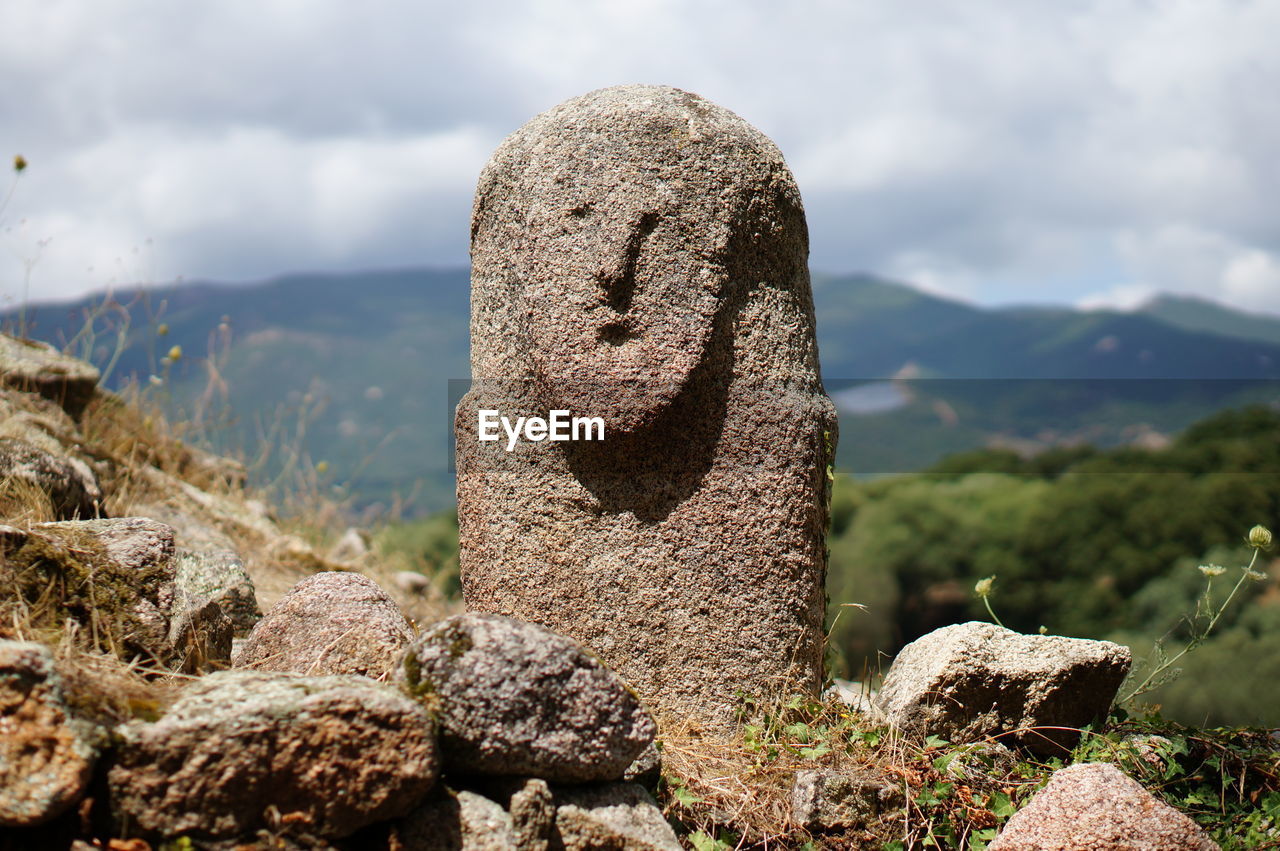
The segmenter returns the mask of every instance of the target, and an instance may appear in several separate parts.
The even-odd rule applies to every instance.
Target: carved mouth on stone
[[[610,345],[617,346],[634,339],[639,336],[637,332],[633,330],[624,322],[611,322],[601,327],[597,333],[597,338],[600,342]]]

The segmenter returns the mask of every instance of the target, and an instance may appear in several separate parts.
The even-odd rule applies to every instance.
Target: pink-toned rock
[[[61,681],[48,647],[32,642],[0,641],[0,827],[25,827],[45,823],[70,807],[84,794],[97,753],[89,740],[88,726],[71,717],[62,695]]]
[[[718,726],[734,722],[735,694],[817,693],[822,679],[828,471],[835,449],[836,415],[819,379],[804,211],[794,178],[774,143],[734,113],[691,93],[661,86],[619,86],[576,97],[532,119],[499,146],[480,176],[472,216],[472,390],[459,406],[456,418],[461,581],[468,608],[539,623],[586,645],[622,676],[660,716]],[[562,414],[602,420],[604,438],[532,441],[480,440],[480,410],[510,418]]]
[[[1138,783],[1110,763],[1082,763],[1056,771],[1047,785],[1010,819],[999,835],[988,847],[988,851],[1219,851],[1219,846],[1190,818],[1157,799]]]
[[[334,571],[316,574],[298,583],[257,623],[232,660],[235,667],[267,671],[286,671],[304,674],[358,674],[375,678],[385,677],[396,666],[414,635],[411,625],[393,601],[374,581],[360,574]]]
[[[373,823],[405,815],[424,799],[434,785],[439,769],[434,723],[422,706],[391,687],[357,676],[306,677],[292,674],[227,671],[209,675],[194,682],[160,720],[152,724],[133,722],[119,729],[121,741],[108,781],[112,811],[120,825],[147,836],[173,837],[185,834],[204,839],[237,837],[268,826],[275,817],[317,836],[342,837]]]

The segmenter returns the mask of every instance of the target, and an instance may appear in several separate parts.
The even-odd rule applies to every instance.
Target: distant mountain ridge
[[[1133,313],[1043,308],[985,309],[952,301],[869,275],[813,276],[822,372],[834,396],[857,381],[912,376],[921,379],[902,394],[911,403],[845,420],[840,463],[857,471],[920,469],[947,452],[1006,439],[1044,441],[1085,439],[1119,442],[1135,423],[1164,431],[1257,391],[1236,382],[1263,382],[1264,398],[1280,375],[1280,322],[1215,306],[1188,318],[1173,300]],[[174,398],[204,405],[202,418],[233,423],[212,436],[252,457],[287,431],[311,463],[326,461],[328,481],[364,504],[412,496],[419,507],[438,508],[450,502],[451,381],[468,375],[469,283],[467,269],[408,269],[291,275],[249,285],[202,283],[151,289],[130,304],[129,346],[114,365],[111,381],[167,379]],[[78,352],[104,364],[112,358],[124,311],[104,309],[100,296],[69,304],[28,307],[29,335],[60,344],[76,339]],[[166,368],[161,358],[176,344],[184,358]],[[1055,411],[1052,429],[1031,422],[1045,411]],[[1166,382],[1158,392],[1132,390],[1144,381]],[[264,471],[287,463],[278,448]],[[14,328],[18,313],[0,316],[6,328]]]

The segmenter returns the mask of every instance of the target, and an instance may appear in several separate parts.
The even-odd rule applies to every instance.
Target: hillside
[[[156,288],[128,299],[128,342],[108,380],[115,386],[128,379],[169,378],[172,410],[217,449],[240,452],[263,480],[293,462],[323,463],[323,483],[360,508],[406,500],[410,511],[437,510],[452,501],[450,431],[452,403],[468,373],[468,277],[465,269],[408,269],[336,274],[292,275],[250,285],[197,284]],[[840,466],[861,474],[919,470],[950,452],[994,444],[1029,450],[1054,443],[1155,441],[1220,407],[1275,399],[1274,382],[1280,375],[1280,343],[1185,326],[1150,313],[1082,312],[1064,309],[980,309],[867,275],[814,277],[821,358],[828,389],[845,410]],[[124,311],[103,309],[100,299],[29,309],[29,335],[63,345],[104,365],[114,353]],[[869,407],[858,399],[864,381],[905,376]],[[169,368],[160,358],[176,344],[185,356]],[[0,321],[14,328],[13,312]]]
[[[1229,337],[1280,344],[1280,316],[1264,316],[1237,311],[1204,299],[1166,294],[1155,298],[1140,309],[1142,314],[1171,325],[1191,331],[1207,332]]]

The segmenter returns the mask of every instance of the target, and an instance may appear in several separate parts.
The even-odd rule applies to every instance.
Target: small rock
[[[631,690],[581,646],[542,627],[502,616],[466,612],[436,624],[413,643],[404,659],[403,675],[410,694],[439,700],[441,706],[442,744],[446,768],[470,774],[535,776],[568,783],[616,780],[656,735],[655,723]]]
[[[1040,851],[1044,849],[1072,849],[1076,851],[1110,851],[1115,848],[1130,851],[1214,851],[1220,847],[1190,818],[1157,799],[1138,783],[1109,763],[1083,763],[1056,771],[1046,786],[1009,820],[995,840],[988,847],[990,851]]]
[[[556,820],[556,807],[553,795],[546,781],[539,778],[531,778],[526,781],[522,787],[510,796],[509,806],[518,847],[525,851],[547,851],[551,842]]]
[[[831,687],[827,690],[826,695],[838,699],[854,711],[877,722],[883,720],[883,715],[875,705],[877,692],[866,684],[842,679],[834,679]]]
[[[145,835],[221,838],[240,836],[269,825],[273,815],[312,834],[339,838],[373,823],[406,815],[425,798],[439,774],[433,721],[423,707],[386,686],[355,676],[305,677],[291,674],[227,671],[209,675],[193,683],[158,723],[133,722],[119,728],[122,742],[107,781],[115,819]]]
[[[627,783],[615,783],[602,786],[557,787],[555,791],[556,817],[554,847],[572,851],[596,851],[603,848],[612,851],[678,851],[681,847],[673,830],[650,795],[638,785]]]
[[[514,849],[527,850],[516,840],[511,816],[498,804],[474,792],[445,789],[396,824],[392,831],[391,851],[510,851]]]
[[[349,527],[327,555],[329,560],[338,563],[346,563],[359,562],[370,554],[368,534],[354,527]]]
[[[0,827],[27,827],[45,823],[68,809],[84,794],[97,754],[89,739],[89,727],[71,717],[63,698],[61,680],[54,667],[54,659],[47,647],[37,643],[0,640]]]
[[[941,628],[905,646],[894,661],[874,702],[892,724],[917,735],[935,734],[952,742],[968,742],[1000,736],[1040,754],[1055,754],[1072,747],[1079,738],[1078,729],[1105,716],[1132,661],[1128,648],[1110,642],[1037,635],[1022,635],[991,623],[972,622]]]
[[[324,572],[300,581],[258,622],[234,659],[234,667],[308,674],[358,674],[379,679],[393,670],[413,637],[413,629],[392,599],[372,580],[360,574],[345,572]]]
[[[47,496],[56,516],[64,520],[87,519],[99,516],[102,493],[93,471],[83,462],[70,456],[54,454],[30,442],[13,438],[0,438],[0,479],[15,479],[32,485]]]
[[[798,771],[792,788],[791,803],[793,820],[808,830],[841,830],[864,827],[887,811],[901,808],[905,802],[902,784],[876,771],[860,770],[841,772],[824,769]]]
[[[94,394],[101,373],[88,363],[61,353],[49,344],[0,334],[0,381],[14,389],[37,393],[57,403],[70,415],[78,418]]]
[[[656,741],[650,743],[635,759],[627,768],[622,779],[628,782],[635,782],[651,791],[656,788],[661,776],[662,760],[660,751]]]
[[[393,580],[398,588],[407,593],[421,593],[429,588],[432,580],[420,572],[409,570],[395,572]]]

